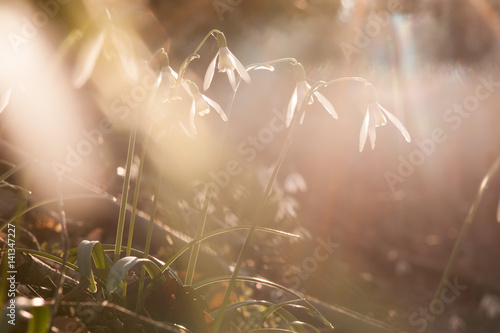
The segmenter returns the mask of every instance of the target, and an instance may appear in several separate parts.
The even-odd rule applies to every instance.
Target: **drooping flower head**
[[[195,114],[197,113],[201,116],[207,115],[210,111],[210,107],[213,107],[224,121],[229,121],[226,115],[222,109],[219,104],[214,101],[200,92],[196,84],[188,80],[187,84],[182,85],[189,89],[186,89],[193,99],[190,112],[190,117],[189,121],[191,134],[196,134],[196,130],[194,120]]]
[[[294,91],[288,105],[287,110],[286,123],[286,127],[289,127],[291,123],[296,109],[300,108],[304,100],[307,93],[311,87],[307,82],[305,72],[303,67],[300,63],[296,63],[298,64],[293,65],[293,72],[297,83]],[[317,91],[312,94],[310,98],[307,102],[307,104],[313,104],[313,97],[316,97],[318,100],[325,108],[328,112],[334,119],[339,118],[332,104],[320,93]],[[301,124],[305,113],[302,113],[301,120]]]
[[[155,89],[152,94],[152,99],[156,98],[156,94],[159,93],[159,97],[161,100],[161,102],[169,102],[173,99],[179,98],[174,95],[173,87],[174,89],[177,82],[178,74],[170,67],[168,54],[166,52],[162,47],[154,54],[148,64],[153,71],[156,75],[156,85]]]
[[[111,23],[107,22],[101,30],[96,33],[90,35],[82,44],[76,58],[72,76],[72,81],[75,88],[82,88],[91,76],[93,72],[100,54],[104,51],[105,54],[109,53],[117,56],[121,63],[123,70],[134,82],[138,76],[138,71],[136,63],[132,40],[127,32],[118,28]]]
[[[235,69],[241,77],[245,82],[250,83],[251,80],[249,75],[245,68],[241,63],[232,53],[228,48],[226,38],[222,32],[217,32],[217,44],[219,48],[217,53],[208,67],[205,75],[203,89],[206,91],[209,87],[212,81],[215,69],[217,58],[219,58],[218,67],[219,72],[226,72],[231,85],[234,91],[236,88],[236,80],[234,72]]]
[[[376,138],[376,128],[387,124],[386,117],[395,125],[405,138],[407,142],[411,141],[410,135],[402,123],[395,116],[380,105],[377,101],[377,96],[375,88],[372,84],[369,83],[364,86],[364,95],[368,104],[366,112],[360,132],[360,138],[359,147],[360,153],[363,149],[368,135],[370,139],[371,148],[374,150]]]

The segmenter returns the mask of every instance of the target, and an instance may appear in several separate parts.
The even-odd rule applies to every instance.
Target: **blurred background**
[[[409,144],[391,123],[377,129],[376,147],[359,152],[359,132],[367,106],[361,82],[342,82],[320,90],[338,111],[339,119],[333,120],[317,101],[310,105],[286,158],[263,225],[301,234],[306,241],[296,243],[267,237],[257,238],[247,270],[304,292],[328,304],[338,304],[413,333],[422,327],[408,318],[422,307],[428,307],[461,227],[486,172],[500,153],[499,72],[500,2],[492,0],[299,0],[85,1],[73,0],[5,1],[0,2],[0,30],[3,36],[0,48],[0,92],[12,89],[9,105],[0,116],[1,139],[73,177],[87,181],[113,195],[120,195],[131,117],[121,115],[136,108],[147,73],[144,62],[163,46],[175,71],[212,28],[225,32],[229,48],[244,65],[293,56],[304,65],[309,83],[349,76],[364,77],[377,88],[379,103],[403,122],[413,138]],[[224,168],[234,161],[240,168],[212,202],[211,230],[249,219],[286,137],[286,130],[269,132],[271,122],[281,122],[295,85],[291,66],[281,64],[272,71],[252,71],[252,84],[240,84],[224,139],[225,125],[214,111],[195,120],[198,131],[196,138],[189,138],[177,124],[186,121],[190,103],[175,101],[155,114],[143,113],[140,118],[155,121],[143,182],[142,210],[148,211],[159,169],[165,173],[161,221],[192,236],[196,228],[200,190],[217,174],[217,164]],[[433,321],[429,332],[500,332],[500,268],[498,264],[500,225],[495,221],[500,194],[500,177],[495,174],[487,190],[451,275],[468,288]],[[215,39],[209,38],[185,74],[201,88],[206,69],[218,50]],[[318,243],[318,238],[339,244],[336,251],[297,284],[289,277],[299,276]],[[227,110],[231,88],[224,72],[215,74],[211,88],[204,93]],[[331,320],[341,333],[370,328],[332,311]],[[228,237],[221,252],[228,260],[235,259],[242,238]],[[47,184],[32,184],[42,198]],[[148,127],[140,127],[139,148]],[[84,215],[87,220],[99,220],[103,217]]]

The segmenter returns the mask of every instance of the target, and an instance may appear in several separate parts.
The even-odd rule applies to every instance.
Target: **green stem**
[[[261,219],[263,210],[271,193],[272,187],[290,146],[293,140],[293,138],[299,126],[300,121],[299,121],[305,109],[307,102],[305,104],[304,101],[309,101],[311,96],[319,87],[324,85],[324,82],[320,82],[311,87],[305,97],[300,106],[296,116],[292,121],[292,125],[281,151],[262,197],[251,222],[251,227],[248,231],[244,243],[242,247],[227,289],[220,309],[216,318],[213,328],[213,333],[218,333],[221,326],[224,314],[228,304],[230,295],[234,287],[241,267],[249,247],[251,239],[255,231],[257,224]]]
[[[215,184],[212,180],[208,186],[205,196],[201,214],[202,219],[198,226],[195,237],[195,240],[199,238],[203,235],[205,227],[207,222],[208,216],[208,210],[212,198],[214,193]],[[185,285],[191,285],[193,281],[195,269],[201,243],[196,243],[193,248],[190,254],[186,276]],[[217,163],[216,170],[219,170],[220,168],[221,157],[228,130],[228,124],[224,127],[221,139],[220,150],[219,148],[216,159]],[[236,95],[237,90],[241,81],[241,78],[231,96],[230,100],[228,104],[227,112],[228,122],[231,116],[233,102]]]
[[[158,176],[158,185],[154,197],[153,206],[149,221],[145,245],[144,254],[144,258],[148,258],[150,249],[155,219],[157,210],[158,202],[162,185],[163,173],[166,156],[165,149],[162,149],[162,156],[160,160],[160,170]],[[144,287],[145,271],[144,266],[141,270],[136,307],[136,311],[139,311],[142,300]]]
[[[179,87],[182,81],[183,76],[189,65],[192,60],[199,58],[199,56],[197,53],[201,48],[210,36],[213,36],[214,33],[220,33],[220,31],[216,29],[212,29],[202,40],[197,47],[190,55],[186,57],[181,65],[178,76],[176,87]]]
[[[123,235],[125,220],[128,197],[128,192],[130,181],[131,168],[133,160],[134,148],[136,139],[138,123],[138,115],[137,118],[134,122],[133,127],[130,134],[127,155],[126,170],[123,184],[122,193],[117,231],[115,244],[114,259],[115,264],[119,260],[120,256]]]
[[[471,225],[478,208],[488,184],[489,180],[496,172],[500,166],[500,157],[498,157],[492,165],[484,177],[478,189],[474,202],[470,208],[459,235],[455,243],[450,257],[448,260],[446,267],[442,276],[434,297],[434,301],[435,300],[439,299],[451,272],[455,264],[456,260],[461,248],[463,241]]]
[[[134,230],[137,207],[139,197],[140,187],[143,169],[145,161],[145,157],[150,136],[152,125],[151,125],[146,135],[143,143],[141,152],[140,161],[134,194],[132,208],[127,245],[126,256],[130,256],[130,253],[132,245],[133,234]]]
[[[215,236],[224,234],[230,232],[240,230],[247,230],[252,228],[252,226],[244,225],[229,227],[221,229],[216,230],[206,234],[198,239],[195,239],[186,244],[175,253],[161,266],[160,270],[163,272],[169,268],[172,263],[176,260],[190,248],[195,244],[199,243],[203,241],[211,238]],[[300,236],[293,234],[273,229],[262,227],[257,227],[254,228],[258,231],[262,231],[276,234],[277,235],[287,237],[300,238]],[[104,244],[103,247],[106,252],[106,244]]]
[[[215,183],[211,182],[208,186],[201,214],[203,220],[199,224],[196,232],[195,239],[200,238],[203,234],[208,218],[208,210],[213,194]],[[191,285],[193,281],[195,269],[201,243],[195,243],[188,262],[188,266],[185,283],[187,285]],[[293,58],[284,58],[262,63],[249,65],[246,67],[247,71],[251,71],[263,66],[268,66],[279,63],[286,62],[296,64],[297,60]],[[235,89],[231,95],[226,112],[228,119],[230,119],[233,105],[236,94],[242,80],[240,77]],[[220,149],[217,155],[217,163],[216,170],[220,170],[220,162],[223,146],[227,136],[228,125],[224,127]]]

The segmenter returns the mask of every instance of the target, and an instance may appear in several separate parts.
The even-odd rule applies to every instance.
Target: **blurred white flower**
[[[450,329],[453,333],[465,332],[467,328],[467,326],[464,320],[458,315],[455,314],[451,316],[448,321],[448,325]]]
[[[500,313],[500,297],[497,296],[492,294],[485,294],[481,299],[479,307],[480,310],[486,313],[486,316],[491,319],[493,319],[497,317]]]
[[[186,89],[192,98],[192,103],[190,113],[189,123],[190,127],[190,135],[196,135],[196,129],[194,121],[195,114],[197,113],[201,116],[207,115],[210,111],[210,107],[213,107],[221,117],[223,121],[227,122],[228,118],[218,103],[217,103],[208,97],[202,94],[201,93],[198,88],[193,82],[189,81],[189,82],[183,84]]]
[[[169,65],[169,59],[168,55],[164,49],[160,48],[151,58],[148,64],[151,70],[155,73],[156,77],[156,86],[151,95],[151,104],[156,100],[157,94],[161,102],[169,102],[173,99],[179,98],[173,94],[175,86],[177,82],[178,75]]]
[[[217,42],[219,49],[217,53],[208,67],[205,75],[203,89],[206,91],[209,87],[212,81],[215,69],[216,61],[219,56],[218,68],[219,72],[226,72],[231,85],[234,91],[236,88],[236,81],[234,71],[235,69],[241,77],[245,82],[250,83],[251,81],[250,77],[244,66],[241,63],[232,53],[227,47],[227,43],[225,37],[223,33],[219,32],[217,35]]]
[[[278,202],[278,209],[276,215],[276,220],[280,220],[284,218],[286,216],[288,216],[292,218],[297,218],[297,213],[296,211],[298,207],[299,209],[299,204],[297,200],[293,197],[289,195],[284,195]]]
[[[0,113],[4,112],[3,111],[7,106],[10,100],[12,89],[10,88],[8,89],[0,95]]]
[[[289,127],[291,123],[296,109],[300,109],[303,102],[307,93],[311,87],[306,81],[305,71],[303,67],[300,63],[293,66],[293,70],[297,83],[294,91],[290,100],[287,108],[286,123],[286,127]],[[318,100],[325,108],[328,112],[334,119],[339,118],[332,104],[328,100],[327,98],[317,91],[313,93],[313,94],[307,102],[307,104],[313,104],[313,97],[316,97]],[[304,118],[305,112],[302,115],[300,122],[302,123]]]
[[[288,193],[292,193],[293,194],[299,192],[297,191],[304,192],[307,190],[307,186],[305,181],[301,174],[297,172],[292,172],[286,176],[284,183],[284,188]]]
[[[81,88],[89,79],[93,71],[98,58],[105,46],[105,41],[108,41],[113,50],[113,54],[117,55],[126,74],[133,79],[137,79],[138,71],[133,50],[132,41],[126,32],[110,25],[105,27],[97,33],[89,37],[81,46],[75,62],[75,66],[72,75],[72,81],[75,88]]]
[[[376,91],[372,84],[367,84],[364,91],[368,104],[367,110],[361,127],[359,147],[361,153],[363,149],[368,135],[369,136],[372,150],[375,146],[376,136],[376,127],[383,126],[387,124],[386,116],[399,130],[405,138],[407,142],[411,141],[410,135],[404,126],[395,116],[380,105],[377,101]]]
[[[499,222],[500,224],[500,200],[499,203],[497,210],[497,222]]]

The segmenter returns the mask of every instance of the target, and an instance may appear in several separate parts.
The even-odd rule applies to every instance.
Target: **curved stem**
[[[195,238],[196,239],[200,238],[203,234],[206,223],[207,222],[209,205],[214,193],[215,183],[212,181],[209,185],[206,193],[201,215],[202,217],[202,221],[198,226]],[[194,272],[201,243],[196,243],[194,246],[189,259],[185,283],[187,285],[191,285],[193,281]],[[293,64],[297,64],[297,60],[293,58],[284,58],[258,64],[253,64],[246,66],[247,71],[255,70],[259,67],[272,65],[283,62],[288,62]],[[234,101],[238,89],[242,81],[241,77],[239,77],[236,87],[231,96],[226,109],[228,119],[230,119]],[[228,124],[224,129],[222,136],[220,149],[217,155],[217,163],[216,170],[220,170],[220,162],[222,153],[222,149],[227,136]]]
[[[265,190],[251,222],[251,227],[248,231],[244,243],[242,247],[227,289],[218,315],[216,318],[213,329],[213,333],[218,333],[222,323],[223,316],[228,304],[230,295],[235,285],[238,275],[247,252],[250,245],[250,242],[255,231],[257,224],[261,219],[263,210],[271,193],[272,187],[279,171],[282,165],[288,150],[291,145],[294,136],[299,126],[300,120],[307,104],[303,101],[308,101],[312,95],[318,88],[324,84],[322,81],[312,86],[309,90],[306,95],[300,106],[296,116],[293,120],[290,130],[281,150]]]
[[[176,83],[176,87],[179,87],[181,84],[183,76],[189,65],[191,61],[199,57],[197,53],[210,36],[213,36],[214,33],[219,33],[221,32],[217,29],[212,29],[202,40],[196,48],[190,55],[186,57],[181,65],[179,72],[177,81]]]
[[[141,182],[146,153],[152,128],[152,124],[151,124],[143,142],[139,165],[137,178],[134,193],[132,208],[130,221],[129,225],[129,229],[127,245],[126,256],[130,256],[131,249],[132,245],[133,234],[134,230],[137,207],[139,196]]]
[[[134,122],[132,130],[130,134],[127,155],[126,170],[122,190],[122,197],[120,207],[119,218],[118,222],[115,246],[114,257],[113,259],[115,263],[119,260],[121,249],[124,227],[125,222],[126,210],[128,198],[128,192],[130,181],[131,167],[133,160],[134,149],[137,131],[138,123],[138,113]]]
[[[257,63],[251,64],[245,67],[248,69],[253,67],[253,68],[261,66],[268,66],[280,63],[289,63],[293,65],[295,65],[299,63],[295,58],[279,58],[281,59],[272,60],[267,62],[261,63]]]
[[[244,230],[251,229],[253,226],[244,225],[239,226],[229,227],[223,229],[219,229],[206,234],[198,239],[195,239],[190,242],[182,247],[165,262],[160,269],[163,272],[169,268],[172,263],[176,260],[183,254],[191,247],[198,243],[211,238],[215,236],[234,231],[239,230]],[[258,226],[254,228],[258,231],[262,231],[276,234],[280,236],[296,238],[300,238],[300,236],[282,231],[268,228],[264,227],[258,227]],[[106,244],[102,246],[106,251]]]
[[[144,253],[144,258],[148,258],[149,256],[150,247],[152,238],[154,223],[156,216],[157,209],[158,203],[158,199],[160,195],[162,185],[163,173],[164,168],[163,168],[166,157],[165,149],[162,149],[161,157],[160,162],[161,169],[158,174],[158,185],[154,196],[153,207],[148,226],[146,239]],[[138,311],[142,303],[142,297],[144,285],[145,272],[146,272],[144,267],[142,267],[141,270],[136,307],[136,311]]]
[[[208,186],[203,205],[201,215],[202,219],[198,226],[195,237],[195,239],[202,237],[208,218],[208,209],[215,190],[215,184],[213,180]],[[220,169],[221,158],[224,145],[227,136],[229,120],[231,116],[234,99],[241,82],[241,78],[240,78],[230,98],[226,112],[228,118],[228,122],[224,128],[221,140],[220,148],[217,154],[216,161],[216,170]],[[193,281],[195,269],[201,243],[196,243],[191,251],[186,275],[185,285],[191,285]]]
[[[478,208],[488,184],[490,179],[497,171],[500,166],[500,157],[498,157],[492,165],[484,177],[479,187],[474,201],[463,224],[462,228],[458,237],[455,243],[451,254],[435,294],[434,296],[434,300],[439,299],[451,272],[461,248],[463,241],[471,225]]]

